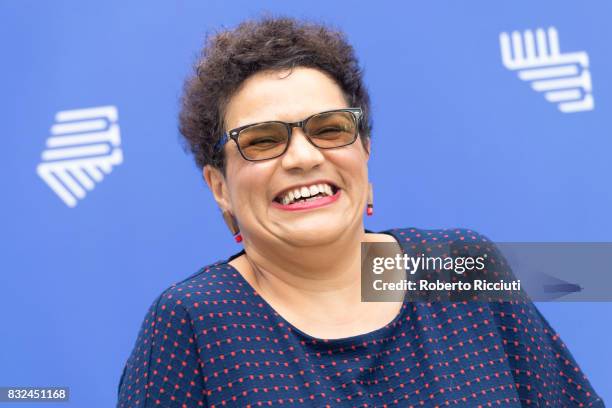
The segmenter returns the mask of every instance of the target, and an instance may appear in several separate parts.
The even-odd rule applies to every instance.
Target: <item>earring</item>
[[[242,237],[236,220],[234,216],[227,210],[223,210],[223,218],[227,226],[230,230],[236,242],[239,243],[242,241]]]
[[[369,184],[368,198],[367,203],[367,208],[366,212],[368,216],[372,216],[373,214],[373,186],[371,182]]]

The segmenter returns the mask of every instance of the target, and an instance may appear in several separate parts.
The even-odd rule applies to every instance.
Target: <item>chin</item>
[[[339,238],[348,226],[345,220],[336,222],[315,222],[312,219],[301,222],[292,223],[292,225],[287,227],[285,232],[287,237],[287,241],[299,246],[309,246],[330,244],[338,240]]]

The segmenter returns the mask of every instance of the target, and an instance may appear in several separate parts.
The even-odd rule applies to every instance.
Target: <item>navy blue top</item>
[[[399,314],[386,326],[365,334],[339,339],[319,339],[304,333],[280,316],[228,262],[240,254],[205,267],[189,277],[169,287],[153,303],[145,317],[134,348],[126,364],[119,384],[118,407],[265,407],[273,405],[319,407],[428,407],[449,406],[472,407],[504,406],[603,407],[603,404],[559,337],[532,303],[506,302],[404,302]],[[484,236],[467,229],[423,230],[410,228],[383,231],[394,236],[406,251],[412,243],[430,245],[453,241],[489,243]]]

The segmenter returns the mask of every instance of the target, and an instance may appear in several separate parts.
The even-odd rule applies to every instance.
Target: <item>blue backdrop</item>
[[[177,127],[178,100],[182,85],[207,32],[269,11],[331,23],[344,30],[360,56],[373,101],[373,154],[370,170],[375,189],[376,215],[365,224],[370,230],[412,226],[424,228],[471,227],[497,241],[612,241],[612,159],[612,52],[611,2],[600,0],[586,2],[517,0],[503,3],[481,0],[359,3],[312,0],[301,2],[203,1],[129,2],[110,0],[102,2],[5,0],[0,10],[2,140],[6,142],[0,152],[2,261],[0,283],[0,386],[70,386],[73,407],[107,407],[115,405],[118,381],[148,306],[163,289],[210,263],[238,251],[193,161],[180,148]],[[113,105],[118,116],[80,122],[82,129],[106,129],[114,123],[120,127],[120,142],[95,148],[119,150],[122,159],[105,164],[113,170],[70,207],[39,173],[59,157],[47,151],[63,144],[61,136],[71,129],[52,126],[80,116],[92,116],[87,112],[57,113]],[[549,303],[537,305],[560,334],[604,401],[612,401],[611,303]],[[576,71],[590,73],[590,80],[576,89],[559,92],[538,90],[533,75],[550,76],[548,71],[531,72],[531,80],[519,78],[521,69],[510,69],[502,63],[499,34],[521,31],[525,54],[529,40],[523,30],[544,29],[550,51],[555,47],[548,28],[555,27],[561,54],[584,52],[589,56],[588,66],[570,62]],[[575,112],[563,112],[558,98],[571,98],[572,92],[580,101],[592,96],[594,104]],[[562,87],[559,83],[544,82],[540,86]],[[95,169],[90,168],[88,180],[95,180]],[[82,155],[68,149],[65,155]]]

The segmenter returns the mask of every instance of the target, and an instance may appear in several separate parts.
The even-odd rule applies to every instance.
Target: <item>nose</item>
[[[292,135],[287,150],[283,156],[281,163],[283,168],[287,170],[299,169],[303,171],[308,171],[320,165],[324,160],[324,155],[319,149],[309,142],[301,128],[294,127],[292,131]]]

